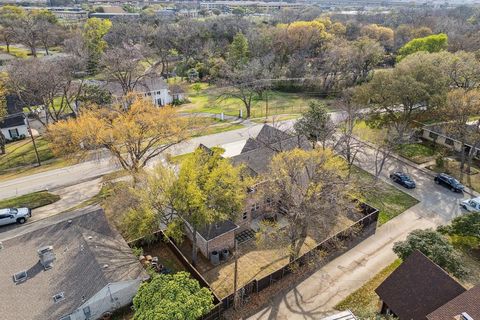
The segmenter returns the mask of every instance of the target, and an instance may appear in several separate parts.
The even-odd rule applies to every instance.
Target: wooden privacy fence
[[[333,260],[338,252],[338,246],[341,242],[347,250],[355,246],[361,239],[374,233],[379,214],[378,210],[364,203],[359,204],[365,216],[352,225],[320,243],[314,248],[283,267],[260,279],[255,279],[243,287],[238,290],[239,301],[242,303],[247,303],[251,294],[260,292],[293,272],[297,268],[303,266],[314,257],[322,253],[324,254],[323,259],[326,262]],[[222,300],[222,305],[225,310],[233,306],[234,294],[231,294]]]
[[[283,267],[260,279],[255,279],[244,286],[238,289],[238,301],[243,304],[248,303],[249,298],[252,294],[260,292],[290,274],[297,268],[303,266],[314,257],[323,254],[323,261],[327,262],[333,260],[339,252],[339,242],[347,250],[353,247],[364,238],[374,233],[379,214],[378,210],[364,203],[358,203],[364,216],[353,224],[320,243],[317,246]],[[187,270],[191,273],[192,277],[199,281],[201,286],[209,288],[213,294],[215,307],[207,314],[200,319],[205,320],[211,320],[220,319],[223,310],[227,309],[233,306],[234,294],[229,295],[223,299],[219,299],[211,288],[209,284],[197,270],[182,253],[173,240],[167,238],[161,230],[154,234],[155,239],[165,242]],[[144,239],[139,239],[129,243],[130,246],[141,246],[146,243]]]

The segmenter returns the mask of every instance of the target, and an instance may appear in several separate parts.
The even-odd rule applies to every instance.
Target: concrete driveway
[[[453,218],[463,213],[459,206],[460,200],[471,197],[466,194],[456,194],[445,188],[434,183],[432,175],[392,158],[388,160],[381,177],[389,182],[388,176],[391,171],[400,170],[407,172],[417,181],[417,188],[413,190],[407,190],[395,184],[399,188],[413,196],[421,202],[378,228],[375,234],[344,254],[329,263],[295,286],[289,291],[274,298],[268,306],[249,319],[320,319],[331,312],[334,306],[351,293],[359,288],[377,273],[395,260],[396,256],[392,250],[393,244],[398,241],[404,240],[408,233],[416,229],[434,228],[449,221]],[[365,147],[365,153],[359,156],[358,165],[369,172],[374,173],[373,150]]]
[[[14,224],[0,227],[0,239],[2,234],[8,231],[15,230],[15,229],[20,230],[28,226],[28,225],[44,219],[64,212],[95,196],[100,191],[102,178],[98,178],[90,181],[88,181],[64,188],[49,191],[52,193],[58,195],[61,197],[57,202],[32,210],[32,216],[24,225]]]

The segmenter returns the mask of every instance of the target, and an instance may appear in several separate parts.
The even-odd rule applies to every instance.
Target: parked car
[[[395,182],[409,189],[412,189],[416,187],[416,184],[412,178],[408,175],[402,172],[398,171],[399,172],[394,172],[390,174],[390,179]]]
[[[8,208],[4,209],[0,209],[0,226],[15,223],[24,224],[27,220],[27,219],[31,217],[31,209],[27,208]]]
[[[469,199],[462,201],[460,205],[466,210],[470,212],[480,212],[480,197],[475,198]]]
[[[447,187],[451,190],[455,192],[461,192],[464,190],[464,186],[456,179],[444,173],[439,173],[434,179],[435,183]]]

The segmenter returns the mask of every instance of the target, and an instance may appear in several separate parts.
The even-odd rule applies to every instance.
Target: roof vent
[[[461,319],[464,320],[474,320],[468,313],[464,312],[461,314]]]
[[[52,269],[53,263],[56,259],[56,257],[53,251],[53,246],[46,246],[37,250],[37,252],[39,256],[40,262],[44,268],[44,270]]]
[[[104,264],[103,267],[105,269],[106,269],[110,266],[108,264]]]
[[[92,240],[94,238],[92,236],[88,236],[88,240]]]
[[[14,283],[18,284],[23,282],[27,280],[27,273],[26,271],[22,271],[13,275],[13,279]]]
[[[65,299],[64,294],[64,292],[62,292],[55,294],[53,297],[54,303],[57,303]]]

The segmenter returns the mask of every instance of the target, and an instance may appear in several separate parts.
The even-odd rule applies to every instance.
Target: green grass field
[[[202,112],[219,114],[223,112],[227,115],[238,116],[239,110],[243,110],[243,117],[246,117],[246,111],[242,102],[238,99],[221,97],[220,92],[212,86],[202,83],[198,92],[192,89],[195,84],[190,86],[188,92],[188,98],[190,102],[185,104],[180,107],[180,111],[185,112]],[[332,100],[324,99],[320,99],[309,95],[298,93],[290,93],[275,91],[268,91],[268,115],[300,114],[307,110],[310,101],[319,101],[324,102],[327,106],[331,105]],[[266,93],[261,99],[257,94],[252,101],[252,105],[251,118],[258,118],[266,116]]]
[[[55,202],[60,200],[60,196],[50,193],[46,191],[39,191],[41,192],[36,192],[24,195],[14,198],[3,200],[0,201],[0,208],[17,207],[25,207],[33,209],[44,206]]]
[[[397,151],[399,155],[410,160],[415,163],[420,164],[433,160],[440,155],[439,149],[435,150],[433,146],[425,143],[411,143],[409,144],[402,144],[398,146]]]
[[[36,157],[31,139],[28,138],[23,140],[7,144],[6,149],[6,155],[0,155],[0,174],[9,169],[19,167],[32,165],[37,163]],[[49,147],[48,143],[43,137],[39,137],[35,139],[40,159],[41,161],[45,161],[53,159],[54,155]]]
[[[357,179],[357,184],[359,185],[360,199],[370,205],[376,208],[380,211],[378,221],[378,227],[391,219],[397,216],[409,208],[418,203],[418,200],[385,182],[379,179],[375,184],[373,175],[357,167],[352,167],[352,177]]]

